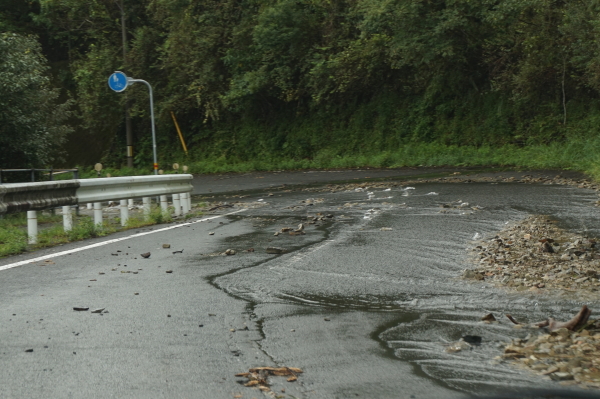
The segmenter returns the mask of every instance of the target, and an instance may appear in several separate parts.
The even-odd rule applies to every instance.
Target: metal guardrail
[[[192,174],[180,174],[178,175],[163,175],[105,178],[78,180],[66,180],[58,182],[18,183],[0,185],[0,214],[23,212],[27,210],[29,243],[37,243],[37,215],[36,211],[61,206],[63,207],[63,225],[66,232],[72,229],[72,221],[71,206],[83,203],[93,203],[94,215],[94,221],[96,225],[102,226],[102,202],[112,200],[120,200],[121,220],[122,225],[126,225],[128,218],[128,201],[134,198],[142,198],[146,216],[150,211],[150,197],[160,196],[160,206],[165,212],[168,208],[167,195],[172,195],[176,215],[188,213],[191,208],[190,194],[193,188],[191,184]]]

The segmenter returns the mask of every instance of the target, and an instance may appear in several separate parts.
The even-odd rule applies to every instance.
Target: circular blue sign
[[[125,90],[127,88],[128,84],[128,79],[126,75],[122,72],[118,71],[116,71],[109,77],[108,82],[109,87],[116,92],[121,92]]]

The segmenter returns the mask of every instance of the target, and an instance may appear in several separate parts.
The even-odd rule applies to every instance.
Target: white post
[[[161,195],[160,198],[160,203],[161,209],[163,212],[167,212],[168,211],[168,207],[167,196],[165,195]]]
[[[38,231],[37,216],[37,212],[35,211],[27,211],[27,215],[28,237],[28,243],[31,244],[36,244],[37,242]]]
[[[188,204],[187,193],[181,193],[180,196],[181,201],[182,213],[185,215],[190,212],[189,211]]]
[[[87,209],[89,210],[93,209],[93,204],[91,203],[87,203]]]
[[[187,193],[188,209],[188,211],[191,211],[192,210],[191,193]]]
[[[178,194],[173,194],[173,202],[174,212],[175,216],[180,216],[181,214],[181,208],[180,195]]]
[[[144,197],[142,198],[143,206],[143,214],[145,218],[149,218],[151,207],[151,198],[149,197]]]
[[[102,204],[99,202],[95,202],[93,203],[94,215],[94,223],[97,227],[101,228],[102,226]]]
[[[129,217],[128,212],[129,211],[128,206],[128,200],[120,200],[120,208],[121,224],[123,227],[126,226]]]
[[[65,232],[71,231],[73,226],[73,219],[72,215],[71,208],[70,206],[64,206],[62,207],[63,219],[63,227]]]
[[[131,199],[126,200],[128,201],[128,205],[129,207],[133,207],[134,205],[134,201],[135,200]]]

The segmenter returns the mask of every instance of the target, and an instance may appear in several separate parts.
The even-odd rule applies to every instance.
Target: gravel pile
[[[514,359],[517,365],[528,369],[542,376],[547,376],[553,380],[560,381],[564,385],[579,385],[592,388],[600,388],[600,322],[596,322],[580,332],[574,332],[563,328],[548,334],[536,336],[531,336],[526,339],[515,339],[505,349],[501,359]]]
[[[504,229],[492,238],[473,242],[472,259],[474,268],[465,270],[462,278],[481,280],[509,290],[588,300],[600,300],[600,260],[599,243],[594,239],[571,233],[558,227],[554,221],[546,216],[531,216]],[[536,329],[526,340],[516,339],[507,345],[501,359],[513,359],[517,366],[526,368],[540,375],[559,381],[564,385],[576,384],[592,388],[600,388],[600,321],[592,320],[581,329],[572,331],[562,328],[548,334],[546,329]]]
[[[599,245],[595,239],[585,237],[560,229],[551,218],[543,216],[532,216],[501,231],[493,238],[474,242],[473,252],[474,270],[465,270],[463,277],[469,279],[484,280],[493,284],[522,291],[528,290],[536,292],[552,290],[553,294],[577,293],[584,298],[599,298],[598,291],[600,284],[600,254],[598,250]]]

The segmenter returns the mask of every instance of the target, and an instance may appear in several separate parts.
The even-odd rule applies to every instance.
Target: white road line
[[[159,229],[141,233],[138,233],[130,236],[104,241],[86,246],[47,255],[10,264],[2,266],[0,266],[0,271],[6,270],[28,264],[65,255],[82,251],[130,239],[169,230],[189,225],[234,214],[245,211],[245,209],[240,210],[221,215],[218,215],[186,223],[179,224]]]

